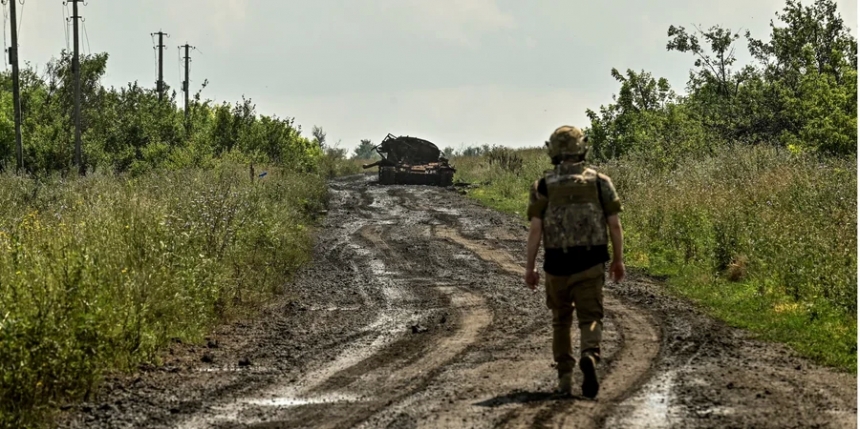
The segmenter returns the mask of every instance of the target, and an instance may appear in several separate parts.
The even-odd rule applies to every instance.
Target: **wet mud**
[[[370,175],[333,180],[331,206],[315,247],[314,262],[301,271],[257,318],[220,327],[204,345],[174,344],[160,367],[143,368],[135,374],[110,378],[91,400],[66,411],[58,425],[64,428],[536,428],[609,428],[856,427],[856,376],[812,365],[779,345],[756,341],[747,334],[705,316],[692,305],[666,295],[660,284],[634,272],[622,284],[607,283],[601,391],[594,401],[577,394],[582,375],[576,372],[574,398],[564,398],[552,393],[556,382],[551,353],[550,316],[543,293],[522,287],[526,228],[515,218],[491,211],[446,189],[421,186],[378,186]]]

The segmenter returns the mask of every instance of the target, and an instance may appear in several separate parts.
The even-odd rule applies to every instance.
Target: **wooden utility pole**
[[[163,44],[163,37],[169,35],[161,31],[152,34],[157,34],[159,37],[159,42],[156,48],[158,51],[158,74],[157,89],[159,98],[159,102],[163,100],[164,90],[163,65],[163,48],[167,47]]]
[[[185,49],[185,55],[184,59],[185,67],[185,78],[183,82],[183,89],[185,98],[184,109],[186,124],[186,128],[190,133],[190,113],[189,109],[190,89],[190,67],[189,69],[190,59],[189,50],[194,48],[187,43],[179,47]]]
[[[17,23],[16,0],[9,0],[10,4],[11,32],[11,42],[12,46],[9,49],[9,58],[12,68],[12,77],[13,107],[16,148],[16,169],[19,174],[23,170],[23,153],[21,129],[21,124],[22,120],[21,116],[20,93],[18,45]]]
[[[74,163],[78,168],[81,175],[85,175],[85,168],[82,161],[81,134],[80,118],[81,114],[80,104],[81,100],[81,82],[79,52],[79,26],[78,22],[81,17],[78,12],[78,3],[85,0],[67,0],[73,4],[73,14],[71,18],[73,22],[73,58],[74,100],[75,143]]]

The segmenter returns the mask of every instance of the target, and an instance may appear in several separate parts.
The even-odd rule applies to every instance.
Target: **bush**
[[[138,363],[156,360],[158,350],[172,339],[199,342],[210,326],[283,291],[284,279],[309,257],[312,220],[326,199],[324,181],[316,176],[268,168],[266,178],[250,181],[247,167],[223,165],[213,170],[156,171],[136,177],[118,178],[99,175],[66,181],[55,177],[38,182],[7,176],[0,177],[0,309],[0,427],[22,427],[34,422],[53,404],[79,399],[93,388],[103,371],[133,369]]]

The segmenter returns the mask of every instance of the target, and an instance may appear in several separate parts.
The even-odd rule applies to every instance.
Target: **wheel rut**
[[[534,292],[522,286],[526,230],[522,223],[444,189],[422,186],[377,186],[367,176],[333,180],[328,214],[318,234],[313,263],[302,269],[258,318],[220,327],[212,334],[217,348],[189,345],[172,347],[163,365],[107,382],[91,401],[69,411],[56,428],[425,428],[696,427],[856,427],[856,375],[819,368],[776,345],[757,341],[702,314],[695,306],[667,295],[661,285],[633,272],[622,285],[606,284],[603,360],[599,368],[602,389],[596,400],[559,397],[553,393],[556,383],[551,350],[551,317],[542,291]],[[582,376],[575,370],[576,388]]]
[[[601,388],[599,401],[570,401],[536,405],[514,411],[505,422],[505,427],[597,427],[608,410],[634,388],[643,383],[647,377],[660,348],[660,336],[656,321],[647,312],[624,305],[608,293],[605,299],[606,312],[612,316],[607,332],[615,331],[621,338],[621,348],[607,354],[600,372]],[[467,248],[486,261],[495,263],[503,270],[513,276],[522,275],[525,270],[524,266],[517,264],[511,255],[480,241],[466,238],[454,229],[445,227],[436,228],[437,236],[454,242]],[[574,337],[573,342],[577,342],[578,334],[574,328],[572,333]]]

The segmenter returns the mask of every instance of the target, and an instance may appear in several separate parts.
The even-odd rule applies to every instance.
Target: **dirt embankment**
[[[522,286],[525,230],[514,218],[493,212],[442,188],[374,185],[373,179],[364,176],[334,181],[332,206],[315,250],[315,260],[287,288],[288,294],[265,311],[259,319],[221,328],[204,347],[176,344],[167,365],[109,381],[93,401],[69,411],[62,428],[189,428],[496,427],[693,427],[856,427],[856,376],[815,367],[779,346],[758,342],[699,313],[689,305],[662,294],[660,286],[636,274],[620,285],[608,284],[602,387],[597,400],[559,398],[551,393],[555,385],[550,346],[550,316],[541,293],[533,293]]]

